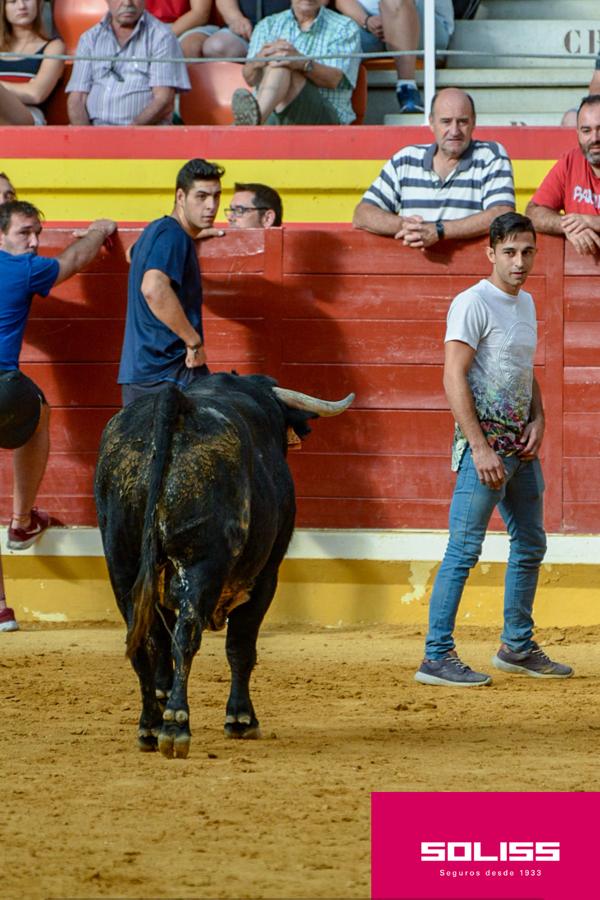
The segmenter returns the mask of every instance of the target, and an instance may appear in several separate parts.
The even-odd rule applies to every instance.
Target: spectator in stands
[[[7,175],[3,171],[0,174],[0,204],[12,201],[16,199],[16,192]]]
[[[363,196],[355,211],[353,222],[354,226],[378,234],[392,236],[413,248],[424,249],[443,239],[466,239],[484,234],[495,217],[514,210],[514,187],[511,163],[503,147],[499,143],[471,140],[475,122],[475,109],[471,96],[456,88],[447,88],[434,94],[429,122],[435,138],[435,144],[407,146],[394,155],[385,165],[379,176]]]
[[[277,191],[265,185],[258,183],[234,183],[234,194],[229,208],[225,210],[230,227],[239,229],[250,228],[265,228],[278,227],[282,225],[282,200]]]
[[[289,9],[291,0],[216,0],[216,8],[225,23],[225,28],[216,29],[207,39],[205,32],[195,35],[190,35],[186,42],[186,56],[225,57],[246,57],[253,30],[260,19]]]
[[[1,58],[0,64],[0,125],[46,125],[46,120],[41,107],[57,85],[64,65],[61,60],[49,59],[47,55],[62,54],[66,51],[62,40],[55,38],[50,41],[44,31],[42,20],[43,0],[0,0],[0,51],[14,53],[16,58]],[[7,77],[18,80],[5,81]]]
[[[351,124],[355,117],[351,101],[358,74],[359,59],[347,57],[360,52],[359,29],[353,21],[322,6],[319,0],[292,0],[291,9],[261,20],[253,31],[248,54],[250,58],[244,66],[243,75],[248,84],[257,87],[256,96],[246,89],[237,89],[231,99],[235,125]],[[282,57],[301,56],[297,61],[284,61]],[[339,58],[329,56],[339,53]],[[328,57],[320,62],[321,56]]]
[[[191,89],[180,46],[171,29],[144,10],[144,0],[106,0],[109,11],[100,23],[83,33],[78,44],[76,55],[80,57],[98,57],[98,60],[76,59],[73,66],[73,72],[67,88],[69,120],[74,125],[138,125],[171,124],[176,91]],[[180,58],[182,62],[164,62],[160,59]],[[145,62],[131,61],[132,58],[149,60]],[[111,63],[101,57],[115,57]]]
[[[577,113],[577,133],[579,146],[567,152],[550,170],[528,204],[526,212],[539,232],[564,236],[580,255],[598,254],[600,246],[600,93],[583,98]]]
[[[49,409],[42,390],[18,370],[20,353],[33,295],[47,296],[51,288],[77,273],[94,259],[106,238],[115,230],[116,224],[109,220],[97,220],[73,243],[56,258],[37,257],[41,229],[41,212],[29,202],[13,200],[0,205],[0,280],[2,284],[2,318],[0,322],[0,447],[13,450],[13,513],[8,532],[8,548],[21,551],[32,545],[51,523],[50,515],[33,506],[47,463],[49,447]],[[13,611],[7,607],[0,569],[0,631],[12,631],[18,628]]]
[[[560,123],[560,127],[577,127],[577,108],[571,108],[564,113]]]
[[[146,11],[170,26],[173,32],[180,42],[185,57],[200,56],[202,44],[210,34],[218,30],[217,26],[208,25],[212,8],[212,0],[146,0],[145,5]]]
[[[213,227],[220,203],[223,168],[203,159],[192,159],[179,170],[176,183],[175,204],[172,213],[150,223],[132,248],[128,284],[128,296],[125,331],[118,380],[122,387],[122,397],[124,407],[142,395],[159,391],[169,384],[185,387],[198,377],[208,374],[202,327],[202,287],[195,240],[223,236],[224,231]]]
[[[352,18],[360,27],[361,46],[364,53],[371,53],[388,50],[408,51],[422,48],[424,5],[423,0],[336,0],[336,7],[342,13]],[[396,94],[401,113],[416,113],[424,111],[423,102],[415,81],[416,56],[409,55],[396,58],[394,62],[397,73]],[[435,0],[435,46],[439,51],[447,48],[454,29],[454,16],[452,0]]]

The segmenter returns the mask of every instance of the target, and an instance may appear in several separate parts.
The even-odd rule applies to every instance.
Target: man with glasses
[[[239,229],[252,228],[265,228],[278,227],[282,225],[282,200],[277,191],[263,184],[257,183],[235,183],[234,188],[235,193],[232,198],[230,207],[225,210],[230,227]]]
[[[82,34],[77,49],[72,75],[67,87],[69,120],[72,125],[162,125],[172,123],[176,91],[190,90],[190,84],[180,45],[171,28],[144,10],[144,0],[107,0],[108,12],[101,22]],[[168,62],[169,59],[181,59],[181,62]]]
[[[16,200],[16,192],[9,178],[4,172],[0,172],[0,204]]]

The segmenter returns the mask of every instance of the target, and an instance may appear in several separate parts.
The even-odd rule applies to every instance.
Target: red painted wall
[[[394,241],[351,230],[320,227],[231,233],[200,246],[205,292],[205,327],[209,364],[215,369],[270,373],[283,385],[333,399],[355,391],[355,407],[339,418],[316,423],[301,452],[290,455],[299,497],[298,524],[311,527],[445,528],[453,478],[448,464],[453,424],[442,391],[443,334],[446,311],[453,296],[488,273],[483,241],[435,247],[427,255],[404,248]],[[35,298],[22,355],[22,369],[42,386],[53,409],[51,458],[38,503],[68,524],[94,524],[92,484],[96,450],[103,425],[118,407],[120,394],[115,381],[123,329],[127,271],[123,248],[136,236],[128,233],[83,274],[58,287],[48,299]],[[597,260],[577,257],[560,238],[540,237],[538,259],[527,285],[536,299],[539,323],[537,374],[545,397],[548,424],[543,456],[547,488],[546,527],[553,531],[597,532],[600,519],[600,304]],[[10,512],[10,452],[0,455],[2,474],[0,513],[6,520]],[[70,241],[68,231],[46,228],[41,252],[54,256]]]

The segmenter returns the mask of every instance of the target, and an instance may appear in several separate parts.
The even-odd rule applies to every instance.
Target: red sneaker
[[[51,517],[45,512],[36,508],[32,508],[30,525],[26,528],[13,528],[11,525],[8,530],[8,534],[7,547],[12,550],[24,550],[31,546],[52,523]]]
[[[0,611],[0,632],[10,632],[19,630],[19,626],[15,618],[13,609],[7,607]]]

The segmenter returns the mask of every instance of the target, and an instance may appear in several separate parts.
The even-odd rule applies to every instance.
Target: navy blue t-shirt
[[[153,314],[141,291],[142,278],[147,270],[157,269],[167,275],[189,321],[202,338],[202,288],[195,244],[173,216],[166,216],[149,224],[133,248],[128,285],[128,300],[125,332],[118,378],[118,383],[123,384],[177,380],[175,374],[185,360],[186,350],[184,342]]]
[[[41,257],[30,253],[15,255],[0,250],[0,370],[16,370],[19,366],[19,357],[32,299],[34,294],[47,295],[58,277],[59,265],[57,259]]]

